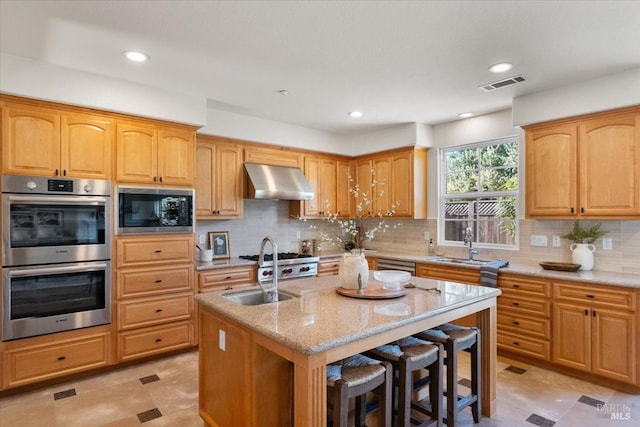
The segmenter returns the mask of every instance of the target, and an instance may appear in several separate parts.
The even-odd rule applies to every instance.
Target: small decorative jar
[[[358,275],[360,275],[362,282],[362,288],[365,289],[369,276],[369,269],[364,250],[355,249],[350,253],[344,253],[341,260],[338,273],[340,285],[346,289],[358,289]]]
[[[569,246],[572,252],[572,262],[575,264],[581,264],[580,270],[592,270],[594,262],[594,258],[593,254],[595,251],[595,246],[591,244],[580,244],[574,243]]]

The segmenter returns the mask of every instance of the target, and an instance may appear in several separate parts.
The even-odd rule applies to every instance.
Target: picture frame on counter
[[[230,258],[229,237],[229,233],[226,231],[215,231],[208,233],[210,247],[213,251],[213,259],[226,259]]]

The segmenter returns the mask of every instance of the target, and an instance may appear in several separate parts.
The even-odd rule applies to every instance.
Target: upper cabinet
[[[638,218],[640,214],[640,106],[626,109],[526,127],[526,205],[527,217],[582,218]]]
[[[242,147],[226,139],[199,135],[197,139],[196,154],[196,219],[219,219],[240,218],[243,214],[243,176]]]
[[[421,219],[427,219],[427,173],[426,148],[420,147],[409,147],[360,157],[355,160],[356,180],[360,190],[368,193],[373,200],[372,214],[394,210],[394,217]]]
[[[116,149],[117,157],[117,182],[157,184],[192,187],[194,180],[193,164],[194,160],[195,131],[188,129],[173,128],[144,123],[120,121],[117,124],[117,145]]]
[[[2,173],[38,176],[109,179],[111,175],[113,125],[110,119],[99,116],[39,107],[21,103],[17,104],[7,102],[2,104]]]

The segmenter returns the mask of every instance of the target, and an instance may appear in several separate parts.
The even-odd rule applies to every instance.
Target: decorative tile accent
[[[144,423],[163,416],[162,415],[162,414],[157,407],[137,414],[138,420],[139,418],[140,423]]]
[[[471,380],[466,378],[461,378],[458,382],[459,385],[469,388],[471,388]]]
[[[76,392],[75,388],[71,389],[70,389],[55,393],[54,394],[54,400],[59,400],[70,397],[76,396]]]
[[[528,422],[537,426],[542,427],[551,427],[555,425],[555,421],[550,420],[541,416],[535,414],[531,414],[526,420]]]
[[[161,379],[155,374],[152,375],[140,378],[139,379],[139,380],[143,385],[157,381],[158,381]]]
[[[526,372],[526,370],[515,366],[514,366],[511,365],[504,369],[506,370],[516,374],[518,374],[520,375]]]
[[[600,407],[606,403],[602,401],[585,395],[582,395],[578,400],[578,402],[586,404],[590,406],[596,407]]]

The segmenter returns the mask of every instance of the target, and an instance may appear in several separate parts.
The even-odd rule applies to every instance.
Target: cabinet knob
[[[157,308],[156,313],[159,313],[163,311],[163,309],[158,309]]]
[[[67,359],[66,358],[65,356],[61,356],[57,358],[58,361],[62,361]]]
[[[157,182],[157,178],[155,175],[153,178],[153,182]]]
[[[588,311],[586,308],[584,311],[585,316],[586,315],[588,315]]]
[[[512,305],[517,306],[519,306],[519,303],[517,302],[513,302]]]
[[[574,213],[574,209],[573,206],[571,209],[571,213]]]
[[[156,338],[155,341],[157,343],[161,342],[163,340],[160,338]]]
[[[159,177],[159,182],[162,183],[163,181],[162,177]]]
[[[586,297],[587,298],[594,299],[595,297],[595,296],[591,294],[587,294]]]
[[[161,250],[155,250],[155,253],[160,253],[163,251]]]
[[[513,342],[513,345],[518,346],[521,344],[518,342]]]
[[[592,312],[593,317],[596,317],[596,312],[594,309]]]
[[[66,170],[63,170],[63,176],[66,176]]]
[[[156,280],[155,279],[155,283],[162,283],[162,280],[160,279]]]
[[[232,279],[232,276],[227,276],[226,275],[225,280],[229,280]]]
[[[514,283],[513,288],[517,288],[515,289],[519,288],[519,285],[515,284]]]
[[[511,322],[515,325],[519,325],[521,324],[517,321],[516,321]]]
[[[55,169],[55,173],[54,171],[55,176],[58,176],[59,174],[59,169]]]
[[[583,206],[581,209],[581,213],[584,213],[584,209]]]

